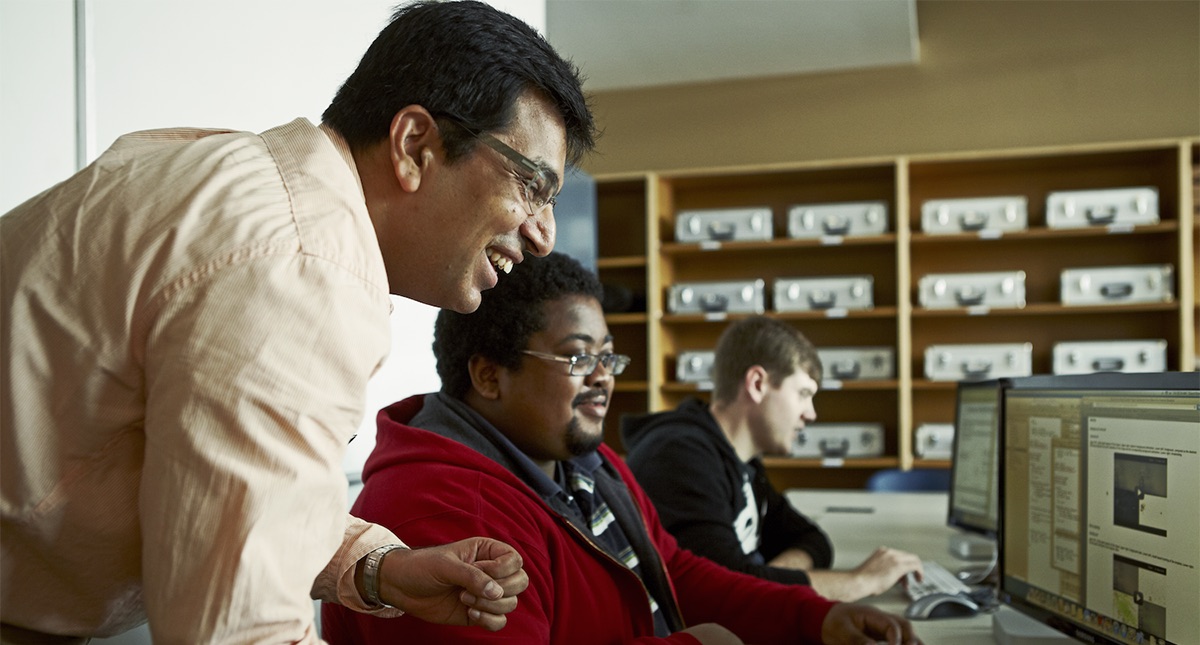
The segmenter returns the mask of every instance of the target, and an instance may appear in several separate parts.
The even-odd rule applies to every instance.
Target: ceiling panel
[[[917,62],[918,50],[915,0],[548,0],[546,6],[546,36],[558,51],[575,62],[587,78],[585,89],[595,91],[910,64]]]

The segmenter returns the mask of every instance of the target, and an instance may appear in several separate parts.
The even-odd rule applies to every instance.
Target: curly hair
[[[474,313],[462,314],[443,308],[436,317],[433,348],[442,391],[448,395],[462,399],[471,388],[471,379],[468,369],[469,360],[476,355],[481,355],[511,370],[518,370],[531,336],[546,328],[545,304],[565,297],[578,295],[589,296],[601,301],[604,292],[597,276],[571,257],[560,253],[553,253],[541,258],[527,255],[523,262],[514,266],[510,274],[501,274],[497,287],[483,292],[479,308]]]
[[[596,129],[577,67],[560,56],[547,41],[526,23],[485,3],[471,0],[439,1],[424,0],[400,6],[376,38],[323,114],[323,119],[344,137],[352,149],[359,150],[386,138],[394,114],[407,105],[421,105],[443,125],[460,123],[474,132],[500,131],[513,120],[517,98],[530,89],[542,95],[556,108],[565,123],[568,162],[575,164],[595,146]],[[477,144],[473,136],[461,128],[441,128],[448,162],[462,157]]]
[[[760,365],[767,371],[770,383],[777,387],[799,368],[816,381],[821,381],[822,365],[815,346],[797,329],[785,322],[761,316],[752,316],[728,325],[721,335],[716,346],[713,368],[713,401],[728,403],[736,399],[740,382],[750,367]]]

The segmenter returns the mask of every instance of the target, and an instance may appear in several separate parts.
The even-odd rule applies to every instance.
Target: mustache
[[[576,396],[573,400],[572,405],[573,407],[581,405],[597,398],[601,399],[604,404],[607,404],[608,400],[608,392],[603,388],[597,388]]]

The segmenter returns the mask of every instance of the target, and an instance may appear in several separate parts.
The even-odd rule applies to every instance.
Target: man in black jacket
[[[711,407],[698,399],[685,400],[676,410],[622,419],[621,433],[628,452],[626,461],[655,504],[665,527],[676,537],[680,545],[728,567],[774,581],[809,585],[830,599],[853,601],[885,591],[909,572],[922,572],[918,556],[882,546],[851,571],[829,571],[834,556],[828,537],[820,528],[795,510],[769,482],[760,456],[788,454],[796,433],[817,417],[813,403],[821,375],[821,364],[815,348],[798,330],[783,322],[758,316],[735,322],[723,332],[716,349],[713,370],[714,388]]]

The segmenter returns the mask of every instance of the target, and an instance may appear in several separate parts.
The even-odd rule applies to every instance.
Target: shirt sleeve
[[[314,599],[341,604],[353,610],[389,618],[401,615],[403,611],[393,608],[380,608],[368,605],[358,593],[354,580],[357,563],[370,552],[385,545],[404,543],[386,528],[365,521],[350,515],[346,515],[347,522],[343,542],[337,553],[315,580],[311,594]]]
[[[361,418],[366,383],[389,349],[386,294],[330,261],[285,250],[254,249],[222,265],[205,265],[167,287],[148,307],[145,340],[146,402],[144,463],[140,493],[145,604],[154,642],[284,643],[317,641],[310,589],[362,606],[344,584],[357,556],[390,537],[346,517],[347,482],[341,466],[345,447]]]
[[[636,456],[630,455],[630,465],[636,474],[639,483],[653,501],[663,525],[676,539],[682,547],[731,569],[761,578],[789,584],[809,584],[809,575],[805,571],[768,566],[752,553],[746,554],[734,529],[735,516],[741,510],[734,508],[735,493],[732,482],[724,474],[724,463],[721,456],[709,442],[693,433],[673,432],[661,427],[656,437],[648,438],[646,445],[639,447]]]
[[[798,549],[810,554],[815,569],[829,569],[833,559],[833,547],[826,533],[798,511],[769,483],[762,461],[756,458],[751,463],[756,482],[755,489],[766,500],[766,511],[763,518],[761,552],[768,562],[787,549]]]

